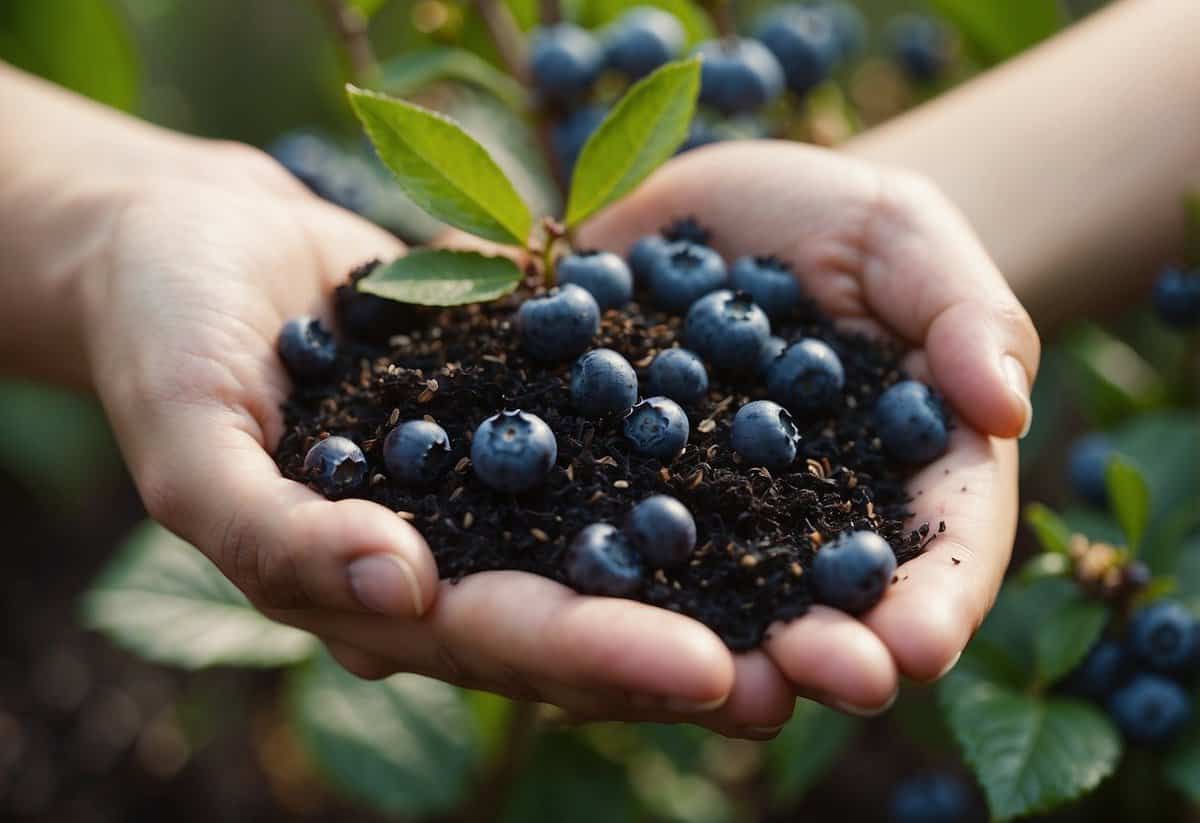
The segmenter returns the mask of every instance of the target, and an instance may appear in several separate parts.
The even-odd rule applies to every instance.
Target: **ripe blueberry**
[[[661,235],[671,242],[685,242],[703,245],[707,245],[711,237],[711,232],[697,221],[694,216],[686,216],[672,222],[661,230]]]
[[[1085,658],[1064,680],[1063,686],[1066,691],[1097,701],[1105,701],[1125,679],[1129,666],[1129,658],[1122,644],[1112,639],[1102,639],[1091,648]]]
[[[783,71],[775,57],[765,46],[753,39],[737,38],[707,41],[698,47],[697,52],[702,57],[700,102],[727,114],[750,112],[760,108],[780,95],[784,85]]]
[[[747,256],[737,259],[730,268],[730,279],[732,287],[737,290],[747,292],[772,320],[776,320],[788,317],[803,299],[803,290],[797,277],[787,264],[773,256],[755,257]]]
[[[628,252],[629,267],[636,283],[643,286],[648,284],[651,271],[656,264],[659,257],[664,256],[670,242],[658,234],[644,235],[635,242]]]
[[[629,268],[621,257],[610,252],[586,251],[564,256],[557,261],[557,272],[558,282],[563,285],[570,284],[583,288],[592,295],[601,311],[623,306],[632,299],[633,279]]]
[[[603,64],[603,50],[588,31],[572,23],[560,23],[538,30],[534,35],[530,56],[530,69],[535,87],[548,99],[559,102],[568,102],[586,92],[598,76]]]
[[[624,525],[625,533],[633,545],[653,568],[672,568],[686,563],[695,547],[697,534],[694,519],[684,504],[675,498],[667,495],[654,495],[640,502],[629,512]]]
[[[634,369],[622,355],[609,349],[601,348],[584,353],[572,366],[570,380],[570,392],[573,405],[584,416],[593,418],[628,410],[637,401],[638,381]]]
[[[683,348],[672,348],[658,352],[646,372],[651,392],[667,397],[682,405],[693,404],[706,397],[709,385],[707,372],[701,360],[695,353]]]
[[[1144,673],[1136,676],[1126,685],[1117,690],[1110,699],[1108,706],[1111,717],[1127,739],[1134,743],[1151,747],[1162,746],[1172,741],[1188,723],[1192,715],[1192,699],[1178,683],[1156,674]]]
[[[930,462],[943,454],[947,447],[949,437],[946,416],[940,402],[925,384],[910,380],[900,382],[892,386],[878,398],[874,411],[874,418],[877,430],[884,447],[894,458],[907,463],[922,464]]]
[[[367,461],[361,449],[350,439],[338,436],[332,436],[318,442],[308,451],[303,466],[305,477],[328,499],[338,499],[353,493],[363,485],[368,473]]]
[[[797,415],[808,415],[832,410],[841,399],[845,380],[843,367],[836,353],[826,344],[816,339],[805,339],[787,347],[781,355],[773,361],[767,371],[768,395]]]
[[[784,352],[788,346],[787,342],[783,338],[776,336],[770,336],[764,344],[760,354],[758,369],[758,373],[764,376],[768,373],[771,366]]]
[[[1176,601],[1164,600],[1152,604],[1138,611],[1131,620],[1128,631],[1128,641],[1131,652],[1140,662],[1154,670],[1168,674],[1182,673],[1189,665],[1200,641],[1200,621],[1184,606]]]
[[[333,336],[316,319],[309,316],[300,316],[291,319],[284,324],[277,342],[278,352],[288,372],[297,383],[313,383],[331,377],[337,360],[337,347]]]
[[[686,44],[686,33],[678,19],[673,15],[660,9],[642,6],[634,8],[625,13],[608,31],[605,47],[607,62],[610,67],[634,79],[644,76],[681,54]]]
[[[951,46],[949,34],[938,20],[919,14],[904,14],[896,17],[890,24],[888,33],[893,56],[910,79],[917,83],[932,83],[948,67],[951,55]]]
[[[1168,268],[1161,273],[1155,283],[1152,292],[1152,302],[1158,316],[1163,323],[1181,329],[1195,328],[1200,325],[1200,272],[1189,272],[1176,268]]]
[[[554,126],[551,133],[552,146],[566,176],[570,177],[580,154],[588,139],[600,126],[607,114],[607,110],[597,106],[585,106],[572,112]]]
[[[571,585],[579,591],[588,594],[608,596],[628,596],[638,589],[643,581],[644,569],[641,559],[624,534],[614,526],[606,523],[594,523],[579,532],[568,547],[564,560],[566,576]]]
[[[888,819],[889,823],[962,823],[976,818],[974,798],[964,781],[954,775],[943,773],[927,773],[906,778],[896,786],[891,795]]]
[[[666,397],[656,396],[637,403],[624,418],[623,431],[637,453],[667,462],[675,458],[686,446],[690,431],[689,421],[682,408],[674,401]]]
[[[862,614],[874,606],[882,597],[896,568],[896,558],[889,544],[877,534],[869,531],[845,533],[817,551],[811,569],[813,589],[818,601],[853,615]]]
[[[1077,495],[1092,505],[1102,508],[1107,507],[1107,492],[1106,473],[1108,464],[1115,452],[1114,444],[1104,433],[1094,432],[1083,436],[1074,441],[1068,455],[1068,475],[1071,486]]]
[[[776,58],[782,68],[788,86],[795,94],[803,96],[827,79],[839,57],[841,45],[830,14],[821,9],[784,5],[768,13],[758,31],[758,38]]]
[[[590,345],[592,338],[599,330],[600,310],[592,294],[577,286],[568,284],[551,290],[544,295],[526,300],[520,307],[516,316],[516,323],[524,349],[534,358],[544,361],[558,361],[578,356]]]
[[[712,363],[717,369],[753,373],[759,364],[763,347],[770,335],[770,323],[766,315],[745,293],[720,290],[698,299],[688,310],[685,321],[684,336],[689,346]]]
[[[861,11],[853,4],[844,0],[834,0],[820,4],[819,9],[829,16],[838,42],[839,60],[848,60],[856,56],[865,49],[867,38],[867,22]]]
[[[648,278],[650,290],[656,304],[666,311],[682,312],[701,297],[726,285],[728,278],[726,266],[720,255],[707,246],[683,241],[669,243],[653,261]]]
[[[383,458],[388,471],[393,479],[409,485],[424,485],[434,482],[445,469],[450,450],[449,436],[441,426],[425,420],[410,420],[397,425],[385,438],[383,446]]]
[[[731,444],[734,450],[753,465],[762,466],[775,470],[785,469],[795,461],[801,436],[790,413],[780,405],[768,400],[757,400],[740,407],[733,421],[731,432]]]
[[[518,410],[507,410],[486,419],[476,430],[471,446],[471,463],[476,477],[497,492],[518,493],[527,491],[543,483],[547,474],[557,459],[557,444],[553,432],[540,417]]]

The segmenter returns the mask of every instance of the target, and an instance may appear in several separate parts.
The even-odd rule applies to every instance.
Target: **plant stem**
[[[731,39],[736,37],[736,30],[732,10],[732,0],[707,0],[705,6],[721,39]]]
[[[368,85],[375,77],[378,70],[378,64],[369,40],[366,20],[358,10],[346,4],[344,0],[319,0],[324,13],[339,41],[349,66],[351,78],[357,85]]]
[[[563,18],[560,0],[540,0],[540,12],[539,19],[543,25],[552,25],[561,22]]]
[[[546,288],[552,288],[556,283],[554,252],[556,246],[560,240],[566,237],[566,229],[562,224],[552,218],[548,217],[543,220],[543,226],[545,230],[545,240],[542,252],[542,270],[543,282]]]
[[[511,787],[525,761],[538,730],[538,705],[530,702],[513,701],[502,748],[487,769],[471,798],[464,804],[458,818],[466,823],[496,818],[504,806]]]

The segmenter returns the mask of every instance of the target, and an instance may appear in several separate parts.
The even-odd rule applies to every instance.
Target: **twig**
[[[320,0],[320,4],[334,32],[340,41],[350,67],[351,76],[354,82],[365,85],[374,79],[378,69],[378,65],[368,37],[367,21],[357,9],[346,4],[344,0]]]
[[[541,0],[540,5],[540,20],[543,25],[552,25],[561,22],[563,18],[560,0]]]
[[[709,0],[705,4],[707,10],[719,35],[723,39],[732,39],[736,37],[736,27],[734,21],[732,9],[732,0]]]

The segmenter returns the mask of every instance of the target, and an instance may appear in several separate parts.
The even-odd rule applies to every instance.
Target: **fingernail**
[[[419,585],[415,575],[408,563],[397,555],[386,553],[377,553],[355,560],[347,569],[350,585],[359,602],[369,610],[383,615],[407,617],[420,615],[423,611]]]
[[[688,700],[680,698],[668,698],[665,705],[669,711],[682,714],[696,714],[714,711],[726,703],[727,695],[719,698],[705,702]]]
[[[1006,381],[1010,389],[1020,402],[1024,411],[1024,421],[1019,437],[1024,438],[1029,432],[1032,424],[1033,412],[1030,397],[1030,387],[1028,377],[1023,365],[1014,357],[1010,355],[1005,355],[1002,362],[1002,367]]]
[[[867,718],[878,716],[888,711],[894,704],[898,696],[898,691],[895,691],[883,705],[875,707],[864,707],[856,706],[846,702],[838,700],[833,700],[830,705],[834,708],[844,713],[860,717]]]
[[[934,681],[939,680],[950,672],[958,663],[962,656],[962,650],[959,653],[955,655],[951,661],[935,676]]]

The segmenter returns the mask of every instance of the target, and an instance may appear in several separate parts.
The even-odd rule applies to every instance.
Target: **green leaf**
[[[1125,539],[1122,529],[1109,514],[1092,508],[1080,507],[1072,507],[1063,510],[1059,515],[1073,533],[1084,534],[1091,542],[1104,542],[1114,545],[1121,545]]]
[[[385,92],[398,96],[408,96],[438,81],[452,80],[469,84],[488,91],[515,110],[524,110],[527,95],[520,84],[488,62],[467,50],[444,47],[433,47],[395,57],[382,64],[380,84]]]
[[[483,147],[446,116],[382,94],[347,86],[350,102],[382,160],[393,172],[408,195],[432,215],[465,231],[496,242],[523,245],[527,242],[532,225],[530,212],[507,177]]]
[[[289,705],[294,726],[318,766],[350,796],[386,813],[418,817],[448,812],[463,798],[478,758],[471,719],[459,690],[444,683],[416,675],[405,674],[374,682],[364,681],[348,673],[324,654],[294,674],[289,685]]]
[[[1080,597],[1064,604],[1040,622],[1034,635],[1034,642],[1038,673],[1042,683],[1048,685],[1056,682],[1074,668],[1085,656],[1101,635],[1109,619],[1108,609],[1101,603]]]
[[[1164,774],[1168,782],[1190,799],[1192,803],[1200,806],[1200,724],[1194,723],[1191,733],[1170,750],[1163,763]]]
[[[714,37],[716,33],[713,27],[711,17],[696,3],[689,0],[574,0],[576,14],[569,17],[590,28],[601,27],[614,21],[630,9],[641,6],[650,6],[660,8],[674,15],[684,28],[689,46]]]
[[[576,226],[588,217],[631,191],[684,142],[695,109],[699,90],[700,62],[698,58],[667,64],[637,83],[613,109],[583,147],[572,178],[566,216],[567,226]]]
[[[634,820],[635,801],[624,767],[603,756],[587,745],[583,736],[562,732],[550,732],[539,735],[534,752],[513,785],[508,805],[500,819],[509,823],[605,823]]]
[[[933,7],[953,23],[962,33],[974,55],[989,65],[1016,55],[1055,33],[1069,21],[1061,3],[1050,0],[932,0]]]
[[[1141,472],[1131,463],[1119,454],[1115,454],[1109,461],[1106,470],[1106,482],[1109,504],[1122,528],[1130,551],[1135,556],[1145,532],[1150,509],[1149,489]]]
[[[1044,551],[1063,555],[1067,553],[1072,532],[1065,522],[1052,510],[1040,503],[1034,503],[1027,506],[1024,511],[1024,521],[1035,531],[1039,544]]]
[[[104,104],[127,111],[134,111],[140,92],[140,66],[133,35],[116,4],[103,0],[4,0],[0,5],[0,58]]]
[[[1071,572],[1072,566],[1070,559],[1064,554],[1045,552],[1036,555],[1028,560],[1021,568],[1019,575],[1022,583],[1028,584],[1040,579],[1065,576]]]
[[[1121,754],[1121,740],[1115,728],[1100,710],[1081,702],[1057,699],[1045,701],[954,671],[947,678],[938,693],[950,725],[966,759],[984,790],[992,816],[1000,821],[1055,808],[1092,790],[1115,770]]]
[[[86,594],[82,604],[83,621],[90,628],[99,630],[119,645],[157,663],[193,669],[216,665],[270,667],[295,663],[311,655],[317,644],[313,635],[274,622],[261,615],[240,592],[200,552],[148,520],[133,532]]]
[[[793,716],[778,737],[766,744],[767,768],[773,788],[773,803],[777,806],[788,806],[800,798],[818,781],[851,741],[862,725],[856,719],[828,709],[816,703],[802,700],[798,702]]]
[[[516,264],[508,258],[488,256],[474,252],[437,249],[416,249],[386,265],[379,267],[358,283],[358,290],[396,301],[427,306],[451,306],[490,301],[512,292],[520,282],[522,275]]]
[[[1084,323],[1066,341],[1066,350],[1077,366],[1072,375],[1078,387],[1080,409],[1098,426],[1105,428],[1162,405],[1167,397],[1166,384],[1154,367],[1129,345],[1098,326]]]

